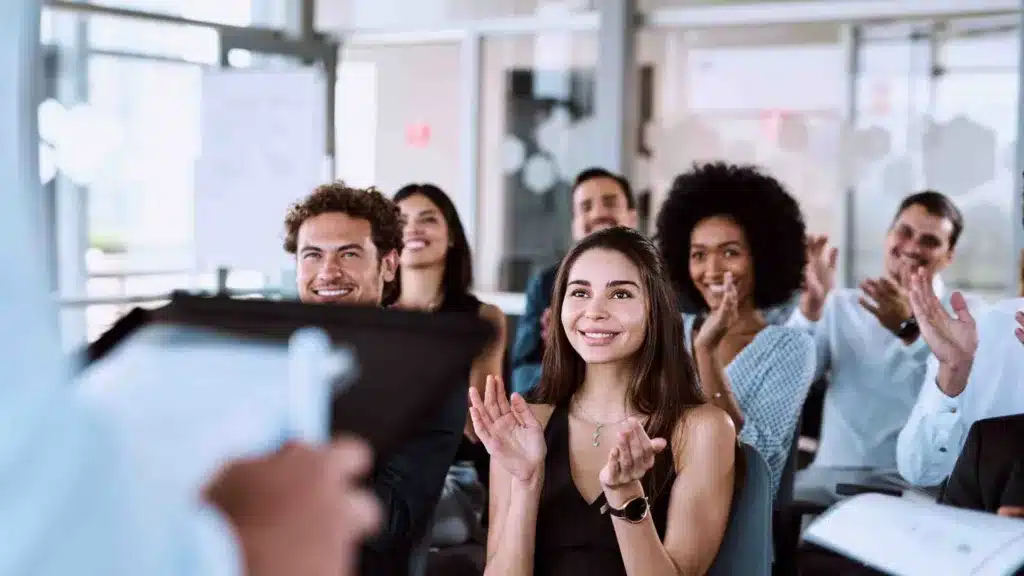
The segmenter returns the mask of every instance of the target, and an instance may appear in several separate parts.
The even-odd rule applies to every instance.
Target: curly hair
[[[338,181],[319,186],[308,196],[292,205],[289,209],[285,218],[285,232],[284,249],[291,254],[296,254],[299,228],[307,219],[326,213],[342,213],[354,218],[366,219],[370,224],[372,239],[380,258],[394,250],[400,252],[402,248],[403,222],[400,211],[397,205],[373,187],[365,188],[348,187],[344,182]]]
[[[711,217],[724,216],[734,221],[745,233],[753,261],[754,289],[754,304],[759,309],[773,308],[788,302],[803,285],[803,271],[806,260],[806,228],[800,206],[779,181],[754,167],[715,162],[695,165],[691,170],[676,177],[656,220],[656,241],[665,261],[669,275],[681,298],[681,305],[686,312],[701,313],[709,308],[690,276],[689,265],[692,232],[699,223]]]

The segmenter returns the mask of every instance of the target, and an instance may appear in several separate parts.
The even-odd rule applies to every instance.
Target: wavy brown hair
[[[639,270],[642,286],[647,298],[647,319],[644,340],[634,359],[635,369],[627,390],[627,399],[633,408],[649,418],[645,428],[651,438],[661,437],[670,440],[687,409],[705,403],[690,356],[685,345],[682,319],[660,255],[653,243],[635,230],[623,227],[616,227],[593,233],[576,244],[563,259],[556,276],[552,301],[552,318],[559,328],[551,331],[545,346],[542,374],[538,388],[532,400],[543,404],[566,405],[583,384],[587,365],[573,348],[560,324],[561,313],[570,270],[581,255],[595,249],[615,251],[629,259]]]

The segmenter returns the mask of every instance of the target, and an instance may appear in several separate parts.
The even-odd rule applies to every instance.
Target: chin
[[[411,268],[427,268],[444,264],[444,255],[439,255],[419,253],[403,253],[400,264],[404,267]]]

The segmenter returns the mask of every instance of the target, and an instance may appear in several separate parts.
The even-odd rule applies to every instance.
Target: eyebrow
[[[733,245],[738,246],[743,246],[739,240],[730,240],[725,242],[715,245],[715,247],[721,247]],[[699,243],[693,243],[690,248],[705,248],[709,247],[708,245]]]
[[[356,243],[347,243],[332,249],[334,252],[341,252],[353,250],[362,252],[364,250],[362,246]],[[302,253],[313,251],[321,252],[325,249],[315,245],[308,245],[302,247],[299,252]]]
[[[639,288],[639,286],[636,282],[629,280],[614,280],[607,283],[607,287],[628,286]],[[589,281],[581,279],[568,281],[568,286],[576,285],[589,287],[592,285]]]

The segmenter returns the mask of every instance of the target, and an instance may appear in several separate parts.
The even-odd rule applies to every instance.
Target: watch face
[[[644,498],[636,498],[628,503],[623,510],[623,517],[628,520],[634,522],[638,522],[644,519],[648,508],[648,501]]]

